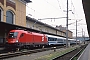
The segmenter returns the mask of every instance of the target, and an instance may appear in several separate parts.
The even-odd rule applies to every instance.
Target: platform
[[[90,60],[90,42],[88,45],[80,56],[77,60]]]

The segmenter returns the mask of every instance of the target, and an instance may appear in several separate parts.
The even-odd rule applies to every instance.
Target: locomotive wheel
[[[20,48],[16,48],[16,51],[20,51]]]

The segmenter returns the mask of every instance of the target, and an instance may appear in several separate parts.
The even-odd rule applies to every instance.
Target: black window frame
[[[8,38],[17,38],[18,34],[18,32],[10,32]]]
[[[48,41],[57,41],[57,38],[49,37],[48,36]]]

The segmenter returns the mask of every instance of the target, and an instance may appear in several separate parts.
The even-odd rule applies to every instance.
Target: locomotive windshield
[[[18,32],[10,32],[8,38],[17,38]]]

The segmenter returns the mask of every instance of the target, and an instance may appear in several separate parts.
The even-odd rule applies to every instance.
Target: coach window
[[[8,10],[6,13],[6,23],[13,24],[14,22],[14,15],[12,11]]]

